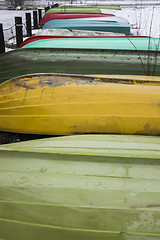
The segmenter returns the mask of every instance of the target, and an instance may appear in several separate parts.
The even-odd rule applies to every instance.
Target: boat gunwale
[[[24,40],[21,44],[19,48],[21,48],[31,42],[38,41],[38,40],[51,39],[57,39],[55,38],[62,39],[60,38],[64,39],[73,38],[73,39],[78,38],[107,38],[125,38],[129,39],[136,38],[152,38],[148,36],[138,36],[128,35],[123,36],[119,35],[121,36],[115,35],[116,36],[100,35],[101,36],[93,35],[77,35],[69,36],[65,35],[67,36],[57,35],[34,35],[36,36],[32,36]]]
[[[26,74],[15,77],[7,80],[1,83],[0,82],[0,86],[3,86],[1,85],[7,83],[10,81],[23,80],[23,78],[28,78],[28,80],[33,78],[36,77],[63,77],[61,78],[70,77],[70,79],[66,79],[66,81],[70,81],[69,82],[73,80],[82,81],[87,81],[103,83],[120,84],[136,85],[140,85],[142,84],[148,86],[152,85],[150,86],[160,86],[160,76],[145,76],[146,79],[143,79],[143,75],[119,75],[103,75],[97,74],[99,75],[93,74],[85,75],[79,74],[75,74],[55,73],[34,73],[32,74]],[[150,79],[150,78],[154,78],[155,79]]]
[[[53,48],[43,47],[32,47],[30,48],[19,48],[13,51],[9,51],[1,54],[1,56],[8,55],[10,54],[11,55],[18,52],[28,51],[39,52],[40,50],[42,51],[46,51],[46,50],[50,52],[55,50],[58,51],[62,52],[66,51],[70,53],[72,51],[73,53],[73,51],[77,54],[78,50],[79,52],[83,52],[84,55],[88,54],[89,51],[94,53],[91,54],[96,54],[96,52],[100,52],[105,54],[105,52],[109,53],[113,53],[113,52],[117,54],[118,52],[124,55],[124,52],[126,56],[128,52],[130,56],[131,55],[135,54],[136,56],[135,52],[139,54],[142,53],[146,53],[146,55],[156,53],[160,53],[160,51],[154,50],[140,50],[134,49],[136,50],[120,49],[111,49],[89,48],[61,48],[57,47]]]
[[[108,152],[101,154],[95,152],[91,153],[91,151],[89,152],[83,152],[83,155],[81,148],[74,152],[72,151],[66,151],[62,148],[58,149],[59,150],[46,149],[41,147],[33,148],[19,147],[14,144],[18,144],[16,143],[10,143],[8,144],[4,144],[0,145],[0,152],[3,154],[15,154],[23,154],[27,155],[27,154],[32,156],[35,155],[35,159],[38,155],[42,155],[42,159],[46,158],[47,159],[53,160],[53,154],[56,158],[60,158],[59,161],[63,159],[63,161],[67,161],[73,157],[74,156],[78,157],[78,161],[79,162],[85,162],[83,161],[92,162],[90,161],[97,162],[101,163],[99,162],[126,164],[144,165],[148,164],[157,165],[160,160],[159,155],[143,154],[136,154],[134,155],[129,153],[129,150],[134,150],[132,149],[127,149],[128,151],[127,153],[110,153]],[[27,142],[33,142],[38,140],[31,140]],[[77,159],[73,160],[70,160],[76,162],[77,160]],[[52,136],[48,139],[52,138],[56,138]],[[155,137],[159,138],[156,136],[149,136],[151,137]],[[14,148],[10,148],[10,145],[14,146],[12,147]],[[153,150],[154,153],[157,150]],[[84,161],[84,157],[88,157],[85,159]],[[70,136],[69,134],[68,136],[64,136],[66,137]],[[120,149],[115,149],[118,150]],[[62,153],[63,150],[63,155]]]

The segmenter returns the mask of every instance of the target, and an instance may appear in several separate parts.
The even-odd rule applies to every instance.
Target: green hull
[[[64,4],[66,5],[61,5],[57,8],[59,9],[74,8],[97,8],[106,9],[121,10],[120,6],[118,5],[76,5],[72,4],[68,5],[70,4]]]
[[[81,5],[83,6],[78,5],[80,6],[70,5],[63,5],[61,6],[60,6],[56,8],[52,8],[47,11],[46,14],[51,13],[102,13],[102,9],[108,9],[117,10],[121,10],[120,6],[114,5],[110,5],[106,6],[108,5],[93,6]]]
[[[81,74],[104,74],[127,75],[149,75],[160,76],[160,57],[158,52],[154,51],[145,51],[117,50],[95,49],[67,49],[35,48],[20,49],[2,54],[0,57],[0,83],[17,76],[34,73],[58,73]]]
[[[96,6],[102,9],[108,9],[117,10],[121,10],[121,7],[118,5],[98,5]]]
[[[107,38],[103,37],[101,38],[97,37],[91,38],[56,38],[40,39],[29,43],[22,47],[25,48],[70,48],[91,49],[101,49],[128,50],[132,50],[139,51],[144,50],[148,51],[148,47],[150,51],[156,51],[160,52],[159,39],[160,38],[152,38],[150,39],[146,37],[134,37],[111,37]]]
[[[68,240],[100,240],[132,240],[142,239],[145,240],[151,240],[160,239],[160,178],[159,174],[160,168],[160,139],[156,137],[105,135],[85,135],[81,136],[76,136],[53,138],[5,145],[1,145],[0,150],[0,164],[1,168],[0,181],[0,239],[15,240],[57,240],[61,239]]]
[[[66,7],[61,8],[57,7],[59,8],[55,8],[49,9],[46,13],[46,14],[51,13],[102,13],[101,9],[97,7],[92,8],[88,7],[89,8],[85,7],[80,8],[76,7],[77,8],[68,7],[70,8]]]

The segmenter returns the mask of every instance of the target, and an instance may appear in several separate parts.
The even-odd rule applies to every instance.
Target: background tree
[[[10,0],[9,3],[10,4],[16,8],[18,6],[22,6],[24,4],[24,0]]]

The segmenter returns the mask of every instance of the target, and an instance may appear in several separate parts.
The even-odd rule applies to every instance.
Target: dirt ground
[[[5,132],[0,132],[0,144],[5,144],[18,142],[23,141],[38,139],[43,138],[52,137],[47,135],[42,135],[26,134],[13,133]]]

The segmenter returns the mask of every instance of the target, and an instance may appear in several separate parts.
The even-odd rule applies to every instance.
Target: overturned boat
[[[156,43],[158,39],[149,40],[149,38],[142,40],[134,38],[119,38],[121,39],[113,38],[67,38],[61,39],[59,37],[52,39],[45,39],[31,42],[23,46],[23,48],[8,52],[0,55],[0,83],[12,78],[27,74],[38,73],[55,73],[78,74],[94,74],[127,75],[143,75],[160,76],[160,54],[159,47]]]
[[[89,13],[100,14],[104,12],[105,9],[105,13],[108,8],[108,11],[117,10],[121,10],[120,6],[111,6],[113,5],[107,6],[108,5],[104,6],[101,5],[97,6],[92,6],[82,5],[78,6],[72,5],[61,5],[61,6],[54,8],[49,9],[45,14],[54,13]]]
[[[70,19],[85,18],[101,17],[107,17],[116,16],[113,14],[103,14],[81,13],[49,13],[44,15],[40,22],[40,25],[44,25],[47,22],[51,20],[64,19]]]
[[[54,13],[88,13],[101,14],[103,13],[101,9],[102,8],[96,7],[91,7],[93,8],[89,7],[67,7],[63,6],[65,7],[61,7],[53,8],[49,9],[45,14]]]
[[[1,168],[0,181],[0,238],[11,240],[37,240],[42,239],[53,240],[65,239],[76,240],[89,240],[89,239],[100,240],[131,239],[156,240],[160,239],[160,206],[159,202],[160,196],[160,178],[159,174],[160,168],[160,141],[159,137],[139,136],[97,135],[82,135],[80,136],[73,136],[53,138],[3,145],[0,146],[0,164]]]
[[[60,44],[61,48],[68,47],[68,48],[72,47],[81,48],[95,48],[114,49],[141,50],[139,49],[147,50],[148,44],[147,39],[148,41],[148,37],[144,36],[126,36],[122,34],[122,36],[119,36],[119,34],[114,36],[110,35],[104,35],[108,33],[106,32],[99,36],[100,32],[92,31],[85,31],[77,30],[70,31],[66,29],[57,29],[59,30],[53,29],[43,29],[38,32],[38,34],[27,38],[21,43],[20,48],[24,47],[26,45],[27,48],[32,47],[38,47],[42,46],[46,48],[47,46],[50,47],[55,48],[59,47],[59,43]],[[155,49],[155,46],[156,40],[154,39],[151,46]],[[28,44],[39,40],[43,40],[46,39],[45,41],[36,42],[36,43],[29,45]],[[58,40],[62,38],[64,40]],[[65,40],[69,38],[71,40]],[[96,38],[94,39],[92,41],[92,38]],[[77,39],[80,38],[79,40]],[[46,41],[49,40],[48,42]]]
[[[106,20],[103,16],[102,18],[97,17],[91,20],[89,19],[91,18],[83,19],[65,19],[51,20],[47,22],[43,25],[42,29],[67,29],[82,30],[93,31],[108,32],[123,33],[126,35],[130,35],[131,26],[130,25],[127,21],[121,18],[111,17],[107,17]]]
[[[25,44],[22,43],[21,47],[26,48],[57,48],[82,49],[89,49],[120,50],[133,50],[137,52],[138,55],[138,51],[155,51],[155,55],[158,55],[160,51],[159,38],[152,38],[145,36],[91,36],[34,36],[30,38],[29,38],[24,41]],[[33,39],[35,41],[30,41],[30,39],[32,40]]]
[[[124,76],[86,76],[74,75],[52,74],[35,74],[31,75],[27,75],[11,79],[0,84],[0,131],[23,133],[38,134],[65,135],[89,133],[103,133],[126,134],[155,135],[160,135],[160,113],[159,109],[160,93],[160,78],[156,77]]]

